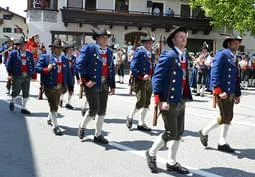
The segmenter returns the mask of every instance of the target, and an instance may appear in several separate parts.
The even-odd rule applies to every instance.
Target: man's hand
[[[114,95],[115,94],[115,90],[116,89],[112,88],[110,90],[110,95]]]
[[[149,79],[151,77],[147,74],[146,73],[143,77],[143,81],[144,79],[145,81]]]
[[[239,104],[240,102],[240,97],[235,97],[235,104]]]
[[[224,92],[220,94],[219,93],[219,97],[222,99],[226,99],[228,96],[229,95],[225,92]]]
[[[49,64],[48,67],[48,71],[50,72],[52,70],[53,66],[53,64]]]
[[[166,102],[160,102],[159,105],[159,109],[165,111],[169,110],[170,107],[168,103]]]
[[[89,88],[93,87],[96,83],[91,81],[88,81],[86,84],[87,87]]]
[[[13,80],[13,78],[11,75],[9,76],[8,77],[9,80]]]

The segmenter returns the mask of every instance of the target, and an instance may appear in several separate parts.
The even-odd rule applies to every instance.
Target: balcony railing
[[[194,33],[201,31],[208,35],[212,28],[210,24],[210,19],[206,18],[182,17],[180,15],[168,16],[158,15],[160,16],[154,16],[147,12],[132,11],[124,12],[114,10],[104,9],[86,9],[80,8],[64,7],[61,9],[62,13],[62,19],[66,26],[69,23],[90,24],[95,25],[109,25],[113,26],[115,25],[120,26],[124,26],[127,28],[130,26],[135,26],[140,29],[143,27],[149,27],[153,29],[164,28],[169,31],[173,25],[180,26],[185,26]]]

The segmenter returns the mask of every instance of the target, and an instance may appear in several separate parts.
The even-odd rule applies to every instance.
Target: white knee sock
[[[90,116],[89,115],[89,111],[87,111],[82,119],[82,120],[80,124],[80,128],[86,128],[88,124],[94,117]]]
[[[132,111],[130,115],[128,117],[133,119],[133,118],[135,114],[138,110],[137,108],[136,110],[136,106],[135,106]]]
[[[201,95],[204,95],[206,85],[202,85],[202,90]]]
[[[100,134],[101,136],[101,133],[104,121],[104,116],[97,116],[96,123],[96,128],[95,135],[97,138]]]
[[[218,127],[219,126],[217,122],[218,121],[214,121],[212,122],[205,127],[202,131],[203,136],[204,135],[208,135],[210,131]]]
[[[68,94],[68,103],[71,104],[71,100],[72,96],[71,94]]]
[[[141,126],[145,123],[145,119],[148,109],[146,108],[142,108],[140,114],[141,112],[141,116],[140,119],[138,123],[139,126]]]
[[[176,163],[176,158],[177,152],[179,145],[179,141],[172,140],[167,143],[167,147],[169,148],[168,151],[168,164],[171,165],[175,165]]]
[[[161,135],[157,137],[152,146],[149,150],[149,155],[152,156],[156,156],[157,152],[163,147],[165,143],[163,139],[162,138],[162,133]]]
[[[28,98],[23,98],[23,109],[26,109]]]
[[[222,145],[227,144],[227,139],[226,141],[227,135],[229,128],[230,125],[228,124],[224,124],[222,125],[221,126],[221,130],[219,142],[219,145]]]
[[[58,116],[57,112],[51,112],[51,117],[53,125],[54,128],[58,126],[57,119],[57,114]]]
[[[201,85],[199,84],[197,84],[197,93],[200,93]]]

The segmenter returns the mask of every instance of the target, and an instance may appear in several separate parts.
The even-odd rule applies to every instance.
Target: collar
[[[175,47],[174,47],[176,51],[177,51],[180,56],[183,54],[184,54],[179,48]]]

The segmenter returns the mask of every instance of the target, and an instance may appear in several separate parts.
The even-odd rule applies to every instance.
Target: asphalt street
[[[104,126],[104,134],[110,142],[109,145],[102,146],[94,143],[93,139],[95,124],[95,120],[90,123],[87,130],[85,139],[81,141],[77,136],[78,126],[81,120],[81,104],[84,100],[78,99],[78,85],[76,85],[75,92],[72,103],[75,108],[74,110],[68,110],[63,107],[59,109],[59,116],[58,121],[64,133],[64,136],[55,136],[52,131],[52,128],[47,125],[47,118],[49,107],[45,95],[43,100],[38,100],[37,96],[39,88],[39,82],[31,82],[30,92],[31,96],[28,103],[28,107],[33,114],[26,116],[20,113],[20,106],[21,100],[17,100],[14,112],[9,112],[9,102],[10,98],[6,93],[6,80],[7,76],[4,66],[0,64],[0,177],[117,177],[150,177],[183,176],[173,172],[166,172],[165,167],[167,156],[167,148],[162,148],[157,157],[157,162],[160,169],[158,174],[152,174],[147,166],[145,156],[145,151],[150,148],[154,140],[163,130],[163,123],[161,117],[159,117],[158,124],[151,133],[147,133],[141,132],[136,129],[137,120],[140,115],[135,115],[135,121],[132,129],[128,130],[125,124],[127,115],[129,114],[136,101],[134,94],[131,97],[128,93],[127,76],[125,76],[125,84],[117,84],[116,95],[109,96],[107,113]],[[189,168],[192,173],[187,176],[204,177],[255,177],[255,88],[243,91],[240,104],[235,106],[235,112],[228,139],[231,146],[236,149],[236,154],[230,154],[217,151],[217,145],[220,132],[220,128],[216,129],[209,134],[209,145],[206,149],[200,144],[198,131],[210,122],[215,119],[219,110],[212,108],[212,97],[209,93],[204,97],[198,97],[194,96],[194,101],[186,103],[185,132],[181,142],[177,157],[178,162]],[[149,113],[147,114],[146,121],[149,126],[152,126],[153,105],[151,105]]]

